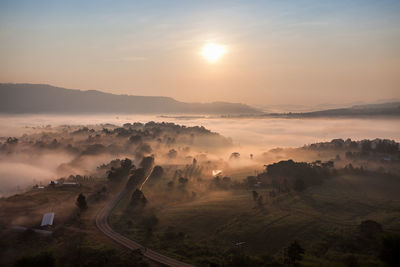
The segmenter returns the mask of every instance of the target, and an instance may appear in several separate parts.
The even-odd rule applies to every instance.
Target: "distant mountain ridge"
[[[94,90],[90,90],[84,91],[80,90],[57,87],[45,84],[22,84],[0,83],[0,113],[60,113],[64,114],[95,113],[127,113],[150,114],[178,114],[182,113],[199,114],[258,114],[262,112],[247,105],[238,103],[219,102],[207,103],[189,103],[181,102],[169,97],[155,96],[118,95]]]
[[[347,108],[343,108],[329,109],[317,111],[308,112],[292,113],[293,112],[285,113],[268,113],[264,115],[268,116],[289,117],[344,117],[375,116],[400,116],[400,101],[396,102],[383,103],[375,104],[371,104],[355,105],[351,107]]]

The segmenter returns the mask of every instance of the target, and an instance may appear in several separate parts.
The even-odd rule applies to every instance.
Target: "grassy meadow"
[[[398,233],[400,229],[400,197],[397,193],[400,181],[392,177],[381,177],[377,175],[339,175],[329,179],[319,186],[311,187],[300,193],[291,192],[273,199],[268,197],[269,188],[258,189],[215,190],[180,201],[158,201],[158,195],[164,193],[151,187],[146,187],[142,190],[149,202],[144,210],[135,212],[126,212],[127,200],[121,204],[112,217],[112,223],[115,228],[149,247],[198,265],[221,264],[231,251],[237,249],[237,243],[244,242],[240,247],[245,253],[260,259],[270,258],[280,263],[284,248],[294,240],[298,240],[307,252],[302,264],[313,266],[324,264],[344,266],[348,256],[355,254],[359,262],[371,266],[381,264],[376,259],[376,251],[371,252],[372,248],[359,250],[343,248],[344,244],[329,244],[333,238],[339,243],[357,243],[358,227],[362,221],[373,220],[382,224],[384,231]],[[251,190],[256,190],[264,199],[264,203],[261,207],[253,199]],[[145,222],[150,216],[155,216],[157,220],[150,232]]]

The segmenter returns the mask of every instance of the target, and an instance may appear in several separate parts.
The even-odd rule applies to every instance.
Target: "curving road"
[[[135,250],[140,249],[143,255],[148,258],[159,263],[169,266],[178,267],[194,267],[194,266],[163,255],[145,247],[134,241],[120,234],[113,230],[109,224],[108,219],[111,212],[119,202],[128,192],[125,186],[124,189],[112,199],[101,209],[97,215],[95,220],[97,228],[107,236],[119,244],[131,250]],[[143,183],[142,186],[151,174],[152,170],[151,170],[146,178]]]

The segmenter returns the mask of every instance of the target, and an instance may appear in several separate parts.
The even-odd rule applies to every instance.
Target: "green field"
[[[0,199],[0,266],[76,266],[77,261],[80,266],[109,266],[110,261],[119,266],[125,266],[135,261],[137,266],[149,266],[149,264],[143,261],[141,256],[136,253],[130,253],[117,247],[97,229],[94,223],[94,219],[99,209],[117,188],[118,184],[109,183],[106,179],[94,179],[91,181],[83,182],[80,187],[61,187],[30,190],[24,193]],[[29,228],[40,229],[41,218],[45,212],[55,212],[53,227],[47,228],[54,233],[48,236],[35,233]],[[81,192],[87,197],[88,209],[80,212],[76,205],[76,199]],[[94,196],[103,186],[107,187],[108,196],[103,199],[97,200]],[[13,226],[28,227],[27,231],[21,232],[12,231]],[[55,265],[44,265],[38,261],[50,258]],[[24,259],[29,262],[23,264]],[[15,265],[19,260],[19,265]]]
[[[370,219],[378,222],[382,225],[385,232],[395,233],[400,231],[400,197],[397,192],[400,180],[392,177],[381,177],[377,175],[341,175],[326,180],[322,185],[310,187],[303,192],[285,194],[273,199],[269,199],[267,193],[269,189],[256,190],[264,197],[265,203],[261,208],[252,199],[251,190],[209,191],[192,199],[164,201],[159,201],[160,194],[164,193],[159,188],[145,187],[144,192],[149,202],[145,209],[134,212],[126,212],[127,201],[122,202],[112,217],[112,223],[117,230],[126,234],[133,239],[143,243],[152,248],[199,265],[205,265],[209,262],[221,263],[235,247],[235,243],[244,242],[241,249],[247,254],[260,258],[272,256],[279,261],[284,248],[296,239],[306,249],[306,257],[302,264],[310,265],[329,264],[342,266],[348,255],[356,254],[358,261],[368,265],[380,264],[375,250],[372,255],[368,250],[351,249],[341,250],[333,246],[323,253],[319,251],[333,237],[344,242],[350,242],[358,237],[358,226],[362,221]],[[153,214],[158,218],[158,222],[150,234],[143,222],[149,214]]]

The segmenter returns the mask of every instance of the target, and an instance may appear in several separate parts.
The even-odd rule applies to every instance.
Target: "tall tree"
[[[299,244],[296,240],[287,248],[286,247],[285,256],[285,260],[287,264],[291,265],[295,265],[297,261],[301,261],[303,258],[304,250]]]
[[[253,190],[252,192],[253,200],[255,201],[259,200],[258,199],[259,194],[257,193],[258,192]]]
[[[88,205],[87,207],[86,197],[81,193],[80,193],[77,199],[76,204],[81,210],[83,210],[87,209]]]

